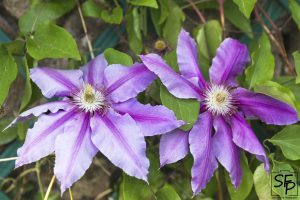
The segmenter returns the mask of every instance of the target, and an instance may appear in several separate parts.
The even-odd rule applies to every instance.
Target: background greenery
[[[289,104],[300,112],[300,33],[300,1],[294,0],[204,0],[87,0],[80,1],[69,0],[1,0],[0,5],[0,126],[1,131],[19,113],[28,108],[54,99],[46,100],[29,78],[29,69],[38,66],[47,66],[66,69],[77,68],[88,61],[92,55],[103,53],[110,64],[119,63],[129,66],[138,59],[137,54],[153,52],[163,55],[173,69],[178,70],[175,51],[178,33],[182,27],[189,31],[198,44],[199,58],[202,72],[206,78],[210,64],[221,41],[226,37],[233,37],[248,45],[251,53],[252,62],[239,81],[246,88],[272,96]],[[97,155],[85,176],[72,187],[73,199],[83,199],[148,200],[152,199],[165,200],[191,199],[192,195],[190,184],[190,171],[193,160],[190,156],[175,164],[166,166],[159,170],[158,153],[159,137],[147,138],[148,154],[151,163],[149,179],[150,185],[124,174],[101,155]],[[204,191],[193,199],[234,199],[238,200],[247,199],[272,199],[269,175],[263,170],[263,166],[250,154],[242,154],[243,181],[236,191],[231,184],[227,173],[221,166]],[[53,173],[54,156],[50,156],[37,163],[14,170],[14,161],[0,163],[0,200],[10,199],[39,200],[44,198]],[[273,170],[281,170],[300,171],[300,125],[293,125],[285,127],[268,126],[258,121],[252,121],[251,125],[268,153]],[[192,100],[181,100],[174,97],[157,80],[143,93],[138,96],[142,103],[162,104],[173,110],[178,118],[190,123],[181,128],[188,131],[197,118],[200,104]],[[17,125],[0,134],[0,159],[16,156],[16,151],[23,143],[27,129],[34,123],[34,119]],[[58,184],[54,183],[49,199],[61,199]],[[273,189],[274,193],[284,198],[284,190]],[[69,193],[65,192],[62,199],[70,199]],[[80,20],[84,20],[87,30],[85,32]],[[82,11],[83,17],[79,17]]]

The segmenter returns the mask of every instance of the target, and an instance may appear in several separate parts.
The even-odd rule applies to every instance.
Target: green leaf
[[[281,131],[275,135],[270,139],[268,139],[268,141],[275,145],[279,146],[282,151],[284,156],[288,159],[292,160],[296,160],[300,159],[300,134],[299,136],[300,129],[300,125],[289,125],[291,126],[287,126]]]
[[[251,55],[252,59],[252,65],[246,69],[246,80],[249,85],[250,89],[256,85],[265,81],[271,80],[273,77],[275,65],[274,57],[271,51],[271,47],[270,42],[266,34],[264,33],[263,33],[259,41],[258,47],[257,48],[255,52]]]
[[[266,81],[254,87],[254,91],[257,92],[265,94],[279,100],[284,102],[290,105],[296,109],[297,109],[297,102],[295,97],[293,93],[290,89],[275,82],[271,81]]]
[[[256,2],[256,0],[233,0],[235,4],[236,3],[238,5],[239,9],[244,15],[247,18],[249,18],[252,11]]]
[[[246,199],[247,195],[248,196],[252,189],[253,185],[253,175],[248,165],[247,157],[246,157],[244,153],[242,153],[241,156],[241,165],[243,173],[243,174],[240,186],[235,190],[235,189],[230,180],[229,176],[226,176],[226,180],[227,186],[230,196],[232,200],[241,200]]]
[[[128,2],[134,5],[139,6],[145,6],[154,8],[158,8],[158,5],[156,0],[129,0]]]
[[[113,11],[103,10],[102,9],[101,16],[101,17],[105,22],[115,24],[120,24],[122,22],[123,16],[123,11],[121,7],[116,7],[111,10]]]
[[[119,51],[111,48],[109,48],[104,51],[104,56],[107,61],[109,65],[112,64],[119,64],[127,66],[129,66],[133,65],[133,62],[131,57],[125,53]]]
[[[27,49],[29,54],[34,58],[38,60],[46,58],[73,58],[79,60],[81,59],[76,43],[72,36],[64,29],[56,25],[52,24],[41,24],[37,29],[34,35],[29,36],[27,39]]]
[[[295,66],[296,74],[297,74],[296,79],[296,84],[300,83],[300,53],[297,51],[293,53],[294,62]]]
[[[271,192],[270,177],[264,168],[264,164],[260,164],[256,169],[253,176],[254,184],[255,189],[256,193],[260,200],[270,200],[272,199]]]
[[[176,5],[174,5],[167,18],[165,24],[163,28],[163,38],[165,38],[168,43],[173,47],[175,47],[177,43],[178,35],[182,27],[182,23],[185,19],[185,16],[181,8]]]
[[[194,99],[179,99],[174,96],[162,85],[161,84],[160,91],[160,97],[163,105],[172,110],[173,110],[178,120],[179,119],[185,121],[187,124],[181,127],[184,131],[191,129],[193,125],[196,121],[198,118],[200,107],[200,102]]]
[[[0,106],[2,105],[8,94],[8,93],[10,86],[15,79],[16,79],[17,73],[17,65],[14,59],[10,53],[2,46],[0,44],[0,84]]]
[[[252,29],[251,27],[250,20],[245,17],[240,11],[237,5],[230,0],[226,0],[224,3],[224,14],[226,18],[231,23],[242,31],[248,36],[251,38],[253,37]]]
[[[295,0],[289,0],[289,8],[291,12],[293,20],[295,21],[298,27],[299,30],[300,28],[300,7],[299,3]]]
[[[30,79],[29,67],[28,66],[26,57],[24,57],[23,65],[25,69],[26,79],[25,85],[24,92],[21,103],[19,111],[20,112],[27,106],[31,99],[32,93],[32,89]]]
[[[174,188],[170,185],[166,184],[166,185],[156,193],[157,200],[181,200],[181,199]]]
[[[25,13],[19,20],[19,27],[21,32],[25,34],[29,32],[35,31],[38,26],[43,23],[52,21],[60,17],[74,8],[76,1],[74,0],[63,0],[65,1],[57,0],[53,0],[50,2],[45,3],[43,2],[37,5]]]
[[[132,51],[136,54],[140,54],[143,48],[143,44],[142,39],[140,21],[140,16],[139,16],[137,8],[133,8],[132,10],[127,13],[126,18],[126,26],[128,37],[129,45]]]
[[[95,3],[94,0],[89,0],[85,2],[81,5],[82,11],[84,16],[92,17],[101,18],[101,14],[102,10],[99,4]]]
[[[12,127],[10,128],[5,130],[6,131],[0,132],[0,145],[8,144],[9,143],[14,140],[17,136],[17,129],[16,127]],[[1,119],[0,122],[0,131],[4,130],[7,127],[13,119]]]

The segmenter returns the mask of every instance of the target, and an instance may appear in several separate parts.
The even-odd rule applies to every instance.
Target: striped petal
[[[113,64],[106,68],[104,73],[105,77],[105,85],[107,89],[106,91],[113,102],[123,102],[129,99],[137,96],[137,94],[145,90],[148,85],[156,78],[154,74],[146,68],[144,64],[139,63],[135,63],[132,67],[128,67],[117,64]]]
[[[71,92],[77,91],[80,87],[82,83],[82,71],[80,70],[60,70],[43,67],[41,68],[34,68],[30,70],[30,76],[33,82],[35,82],[40,89],[41,89],[42,93],[45,97],[50,98],[54,96],[65,97],[65,96],[69,96],[73,93]]]
[[[18,158],[16,161],[16,167],[20,167],[20,166],[34,162],[54,152],[55,140],[58,134],[62,133],[65,125],[69,120],[73,118],[75,114],[74,110],[69,111],[63,111],[53,114],[46,115],[44,114],[39,117],[33,128],[28,130],[25,141],[24,145],[20,148],[19,148],[17,152]]]
[[[250,59],[248,51],[247,46],[242,44],[236,40],[231,38],[227,38],[222,42],[220,46],[217,50],[216,55],[212,62],[212,65],[209,70],[210,81],[215,84],[219,84],[236,85],[236,77],[241,74],[246,66],[250,61]]]
[[[298,120],[297,111],[289,105],[271,97],[260,93],[255,93],[242,88],[239,88],[234,91],[234,93],[238,98],[240,108],[247,117],[256,117],[268,124],[282,125],[286,125],[296,123]]]
[[[182,29],[180,33],[178,38],[177,49],[177,58],[180,71],[182,75],[188,79],[196,77],[201,88],[205,88],[205,81],[202,74],[201,75],[200,68],[198,62],[198,54],[197,45],[193,38],[190,37],[189,33]]]
[[[180,127],[185,122],[177,120],[175,114],[170,110],[165,107],[160,105],[158,106],[144,105],[140,103],[135,99],[131,99],[125,102],[116,104],[112,106],[118,113],[122,114],[129,114],[136,122],[139,126],[144,136],[151,136],[165,133],[175,129],[175,128]]]
[[[167,87],[170,93],[179,98],[182,98],[187,99],[192,98],[201,99],[201,96],[202,92],[199,86],[191,82],[184,77],[179,75],[171,69],[159,55],[153,54],[149,54],[144,56],[140,55],[140,58],[150,71],[154,72],[161,80],[163,84]]]
[[[256,156],[260,161],[264,162],[266,171],[269,171],[269,164],[268,159],[265,153],[264,149],[257,138],[255,134],[252,130],[251,128],[239,113],[236,114],[231,117],[231,126],[233,138],[233,141],[236,145],[252,154],[256,155]]]
[[[164,165],[174,163],[182,159],[187,155],[189,150],[188,139],[188,133],[183,131],[179,129],[175,129],[177,130],[172,131],[161,136],[159,151],[160,159],[160,166],[163,167]]]
[[[214,172],[218,166],[218,165],[212,150],[212,115],[208,112],[200,114],[198,121],[194,125],[189,134],[189,141],[191,154],[192,154],[194,159],[194,163],[192,167],[192,189],[195,195],[201,192],[201,190],[205,188],[207,184],[212,177]]]
[[[225,167],[225,168],[229,173],[231,180],[231,181],[235,187],[236,188],[240,185],[242,177],[242,170],[240,164],[240,157],[239,148],[233,143],[232,138],[232,134],[231,129],[222,117],[216,117],[213,124],[215,129],[215,134],[213,138],[213,148],[214,154],[217,158],[221,165]]]
[[[55,150],[56,158],[54,172],[55,175],[61,184],[60,188],[62,194],[66,189],[71,187],[73,183],[80,179],[84,174],[89,167],[92,162],[93,157],[95,156],[98,150],[93,144],[91,140],[91,136],[90,119],[89,114],[80,114],[82,113],[76,115],[73,119],[67,123],[64,129],[64,132],[59,134],[56,139],[55,144]]]
[[[147,177],[149,165],[149,161],[146,156],[146,144],[143,135],[135,122],[128,114],[120,115],[111,110],[109,110],[107,114],[103,116],[96,114],[91,120],[92,136],[92,140],[94,144],[113,164],[122,169],[126,173],[131,176],[147,181]]]
[[[85,82],[90,84],[97,88],[97,87],[101,87],[103,83],[104,74],[104,70],[105,70],[108,64],[104,57],[104,54],[100,54],[92,60],[87,64],[80,69],[83,71],[83,78]]]

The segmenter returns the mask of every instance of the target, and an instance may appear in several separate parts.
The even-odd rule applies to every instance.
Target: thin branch
[[[224,10],[224,0],[218,0],[219,4],[219,8],[220,16],[221,26],[224,33],[225,28],[223,27],[225,27],[225,23]]]
[[[112,189],[110,188],[106,190],[97,195],[98,196],[94,199],[96,200],[100,200],[104,197],[112,192]]]
[[[53,176],[48,187],[44,200],[48,200],[51,190],[55,180],[55,176],[53,174]]]
[[[9,157],[11,158],[6,158],[0,159],[0,162],[4,162],[16,160],[19,158],[17,157]]]
[[[211,2],[215,0],[199,0],[194,2],[195,5],[206,2]],[[193,5],[189,4],[188,4],[183,6],[182,5],[181,9],[185,9]]]
[[[84,31],[88,46],[91,58],[94,59],[95,55],[94,57],[94,54],[91,42],[89,38],[86,25],[82,12],[79,1],[78,0],[76,1],[78,10],[80,17],[82,25]]]
[[[206,23],[206,20],[198,8],[192,0],[186,0],[193,8],[194,10],[197,14],[202,24],[203,22],[203,24]]]
[[[73,200],[73,196],[72,193],[71,188],[69,188],[69,192],[70,200]]]
[[[261,25],[264,30],[267,34],[270,39],[275,45],[279,51],[280,54],[287,67],[288,71],[289,74],[294,76],[296,75],[293,67],[289,60],[286,52],[284,46],[281,45],[272,33],[269,28],[268,28],[259,14],[257,7],[255,7],[254,10],[255,15],[257,20]]]

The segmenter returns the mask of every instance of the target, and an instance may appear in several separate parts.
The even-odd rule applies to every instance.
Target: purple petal
[[[236,145],[245,150],[251,153],[256,155],[256,156],[260,161],[264,162],[266,171],[269,171],[269,166],[268,159],[265,153],[264,149],[257,138],[255,134],[252,130],[251,128],[239,113],[236,114],[231,117],[231,125],[233,137],[233,141]]]
[[[73,106],[69,102],[65,101],[56,101],[54,102],[46,103],[32,108],[22,113],[13,121],[6,127],[3,131],[12,126],[17,122],[20,121],[26,120],[26,119],[34,116],[37,117],[44,113],[50,111],[50,113],[56,113],[60,110],[66,110]]]
[[[213,175],[214,172],[218,165],[214,155],[212,151],[212,143],[211,139],[212,135],[212,115],[208,112],[200,114],[198,121],[194,125],[189,134],[189,141],[191,154],[192,154],[194,159],[194,163],[192,169],[192,190],[196,196],[206,185]]]
[[[33,82],[35,82],[40,89],[41,89],[42,93],[45,97],[50,98],[54,96],[58,96],[62,97],[64,96],[68,96],[72,94],[72,92],[77,91],[80,87],[82,83],[82,71],[80,70],[60,70],[43,67],[41,68],[34,68],[30,70],[30,76]]]
[[[182,75],[188,79],[190,78],[197,77],[199,80],[199,84],[201,88],[205,88],[205,81],[200,71],[200,68],[198,62],[198,54],[196,42],[190,37],[189,33],[182,29],[179,35],[177,47],[177,58],[180,71]]]
[[[174,163],[184,158],[188,153],[188,133],[185,132],[179,129],[170,132],[163,135],[162,136],[160,142],[159,152],[160,158],[160,166],[162,167],[167,164]]]
[[[139,63],[135,63],[132,67],[128,67],[117,64],[113,64],[106,68],[104,73],[105,77],[105,83],[109,97],[115,102],[123,102],[129,99],[137,96],[137,94],[145,90],[148,85],[156,78],[154,74],[146,68],[144,64]]]
[[[146,145],[144,137],[139,128],[135,122],[128,114],[120,115],[111,110],[109,110],[106,115],[100,117],[97,113],[91,120],[92,136],[92,140],[95,146],[115,165],[119,167],[125,171],[129,175],[147,181],[147,177],[149,165],[149,161],[146,156]]]
[[[249,52],[248,54],[247,46],[242,44],[238,41],[234,39],[228,38],[223,41],[218,49],[217,48],[216,56],[213,60],[209,72],[211,82],[215,84],[222,84],[237,85],[235,80],[236,76],[240,75],[246,66],[250,61]]]
[[[242,88],[239,88],[234,91],[234,95],[238,96],[238,100],[240,108],[247,117],[252,117],[254,116],[260,119],[264,122],[268,124],[285,125],[296,123],[298,119],[296,110],[289,105],[271,97],[260,93],[255,93]]]
[[[159,105],[158,106],[144,105],[140,103],[135,99],[131,99],[125,102],[113,104],[113,108],[122,115],[127,113],[134,119],[139,126],[144,136],[151,136],[165,133],[175,129],[175,128],[180,127],[185,122],[177,120],[175,114],[170,110],[163,106]]]
[[[83,71],[83,78],[85,82],[90,84],[96,87],[100,87],[103,83],[104,71],[106,68],[108,64],[104,57],[104,54],[100,54],[92,60],[87,64],[80,69]]]
[[[74,109],[70,111],[62,111],[54,114],[44,115],[44,114],[39,117],[33,128],[28,130],[25,141],[24,145],[17,150],[18,158],[16,161],[16,167],[20,167],[20,166],[34,162],[54,152],[55,140],[58,134],[63,132],[64,124],[69,120],[75,115]]]
[[[63,132],[58,135],[55,141],[55,152],[56,156],[54,172],[55,175],[62,185],[60,187],[62,195],[66,189],[71,187],[74,182],[81,178],[89,167],[92,162],[93,157],[95,156],[98,150],[93,144],[91,140],[91,136],[90,119],[89,114],[77,114],[73,119],[73,120],[68,122],[65,127]]]
[[[192,98],[201,99],[201,96],[202,92],[199,86],[195,85],[184,77],[181,76],[172,70],[159,55],[153,54],[149,54],[144,56],[140,55],[140,58],[150,71],[154,72],[161,80],[162,82],[175,97],[187,99]]]
[[[228,172],[229,172],[230,176],[232,182],[236,189],[239,185],[240,185],[242,177],[242,170],[240,164],[240,157],[239,148],[233,143],[232,138],[232,133],[230,128],[223,118],[224,117],[215,117],[214,122],[215,134],[213,138],[213,148],[214,154],[222,165],[223,165]]]

